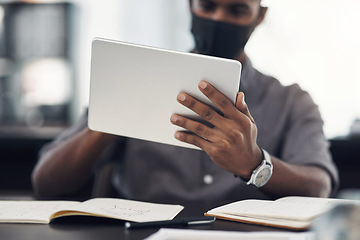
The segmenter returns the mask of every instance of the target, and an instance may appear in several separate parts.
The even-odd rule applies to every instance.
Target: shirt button
[[[213,183],[213,179],[214,180],[212,176],[208,174],[204,176],[203,180],[205,184],[209,184]]]

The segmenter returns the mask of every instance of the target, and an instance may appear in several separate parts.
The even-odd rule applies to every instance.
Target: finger
[[[190,109],[196,113],[205,120],[215,126],[217,126],[223,121],[223,117],[219,114],[213,109],[207,105],[199,101],[191,96],[187,94],[182,92],[181,94],[180,92],[177,98],[178,102]]]
[[[199,84],[199,88],[205,96],[211,100],[219,109],[226,117],[231,118],[235,117],[237,115],[237,111],[234,105],[228,98],[209,83],[205,81],[201,81]]]
[[[196,135],[180,131],[177,131],[174,136],[175,136],[175,138],[182,142],[183,142],[194,145],[206,151],[207,146],[209,143],[208,141]]]
[[[236,108],[237,108],[244,114],[254,123],[256,123],[255,122],[251,114],[245,101],[245,94],[243,92],[239,92],[237,95],[236,104],[235,103]]]
[[[216,137],[214,133],[214,129],[211,128],[201,123],[184,117],[177,114],[173,114],[170,119],[171,123],[175,125],[183,128],[193,133],[194,133],[204,139],[212,142],[216,140]]]

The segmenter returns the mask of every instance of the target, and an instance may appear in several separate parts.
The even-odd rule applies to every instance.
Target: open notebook
[[[338,204],[360,204],[360,201],[329,198],[323,198],[290,196],[278,199],[274,201],[266,200],[256,200],[252,199],[239,201],[215,208],[205,213],[205,215],[212,216],[221,219],[241,222],[255,224],[298,230],[303,230],[308,229],[316,218]]]
[[[57,218],[69,216],[84,216],[101,217],[138,222],[142,222],[166,220],[172,220],[184,207],[179,205],[160,204],[113,198],[95,198],[83,202],[71,201],[0,201],[0,222],[5,223],[11,223],[15,222],[20,223],[48,223]]]

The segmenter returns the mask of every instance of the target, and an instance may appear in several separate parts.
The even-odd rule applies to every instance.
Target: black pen
[[[125,224],[125,228],[128,229],[144,228],[155,227],[176,226],[176,225],[181,226],[187,226],[204,224],[208,224],[213,222],[217,219],[216,218],[211,216],[203,216],[201,217],[183,218],[172,220],[159,221],[145,222],[137,223],[139,222],[126,222]]]

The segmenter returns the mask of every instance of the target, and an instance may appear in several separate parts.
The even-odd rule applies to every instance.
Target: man
[[[275,198],[288,195],[300,195],[326,197],[330,195],[338,181],[337,171],[331,159],[322,129],[323,124],[318,109],[308,94],[295,85],[284,87],[276,80],[260,73],[253,68],[244,51],[244,47],[252,32],[264,19],[267,9],[261,6],[260,0],[189,0],[192,17],[192,31],[195,41],[194,52],[239,60],[243,65],[240,92],[234,105],[208,83],[199,79],[199,89],[212,101],[217,105],[223,114],[219,114],[185,93],[180,93],[177,97],[178,102],[194,111],[215,127],[209,127],[176,114],[170,117],[171,122],[191,132],[180,131],[175,134],[176,139],[201,147],[201,151],[114,136],[88,130],[86,114],[82,119],[43,150],[32,177],[35,193],[41,197],[52,197],[75,192],[86,182],[100,158],[119,162],[118,167],[112,177],[112,183],[120,197],[151,201],[176,200],[237,200],[249,198]]]

